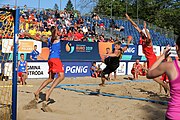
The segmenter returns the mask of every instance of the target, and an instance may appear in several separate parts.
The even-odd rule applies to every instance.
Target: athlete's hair
[[[118,41],[114,42],[114,46],[115,45],[118,44],[116,45],[121,45],[121,41]]]
[[[25,54],[21,53],[20,56],[24,55]]]
[[[37,47],[37,45],[34,45],[34,47]]]
[[[106,50],[111,48],[108,48],[110,47],[106,48]]]

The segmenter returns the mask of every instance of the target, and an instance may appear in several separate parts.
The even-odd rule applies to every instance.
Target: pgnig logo
[[[68,53],[70,54],[74,52],[75,48],[76,47],[72,46],[72,44],[68,42],[66,45],[66,48],[65,48]]]

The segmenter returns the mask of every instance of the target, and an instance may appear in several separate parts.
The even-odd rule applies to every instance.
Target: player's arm
[[[122,48],[122,51],[126,51],[128,48],[130,43],[131,43],[132,40],[133,39],[128,37],[128,41],[125,47]]]
[[[170,54],[170,52],[169,54],[170,49],[171,48],[167,47],[166,48],[164,51],[163,55],[161,55],[157,61],[156,61],[148,71],[147,73],[147,77],[148,79],[155,78],[163,74],[164,73],[165,73],[168,68],[168,66],[166,64],[167,62],[162,63],[163,60],[167,58]]]
[[[127,19],[128,20],[129,20],[136,30],[140,33],[141,33],[141,30],[138,26],[128,15],[129,14],[125,14],[125,15]]]
[[[26,74],[28,74],[28,72],[27,61],[26,62]]]
[[[31,60],[35,60],[32,58],[32,53],[31,51],[30,58]]]
[[[147,37],[147,42],[151,42],[151,37],[149,31],[148,33],[146,22],[144,20],[144,27]]]
[[[18,70],[20,65],[20,61],[18,61],[18,65],[17,70]]]
[[[103,55],[105,56],[114,57],[118,57],[120,54],[120,50],[115,50],[114,53],[106,54]]]
[[[48,38],[44,37],[40,37],[40,38],[30,34],[31,33],[24,32],[23,35],[27,36],[33,39],[34,40],[44,42],[48,43],[46,42],[48,42]]]

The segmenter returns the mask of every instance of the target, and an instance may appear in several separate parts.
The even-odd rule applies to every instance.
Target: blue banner
[[[137,45],[129,45],[128,49],[124,52],[124,55],[137,55],[138,51],[137,50]],[[122,45],[123,48],[125,45]]]
[[[61,41],[61,60],[66,61],[97,61],[101,60],[99,53],[98,44],[99,43],[92,42],[94,43],[88,42],[83,42],[67,41]]]
[[[123,55],[139,55],[136,53],[138,53],[137,49],[137,45],[129,45],[128,49],[125,51]],[[122,44],[121,47],[122,48],[126,46],[127,45]],[[113,43],[112,48],[114,48],[114,44]]]
[[[92,65],[92,62],[63,62],[65,75],[67,77],[78,77],[87,76],[91,76],[90,69]]]

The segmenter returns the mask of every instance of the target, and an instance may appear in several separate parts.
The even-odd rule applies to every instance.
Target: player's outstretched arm
[[[136,30],[140,33],[141,33],[141,30],[138,26],[128,15],[129,14],[125,14],[125,15],[127,19],[128,20],[129,20]]]
[[[144,20],[144,27],[148,40],[151,40],[151,37],[149,31],[148,33],[146,22]]]
[[[22,34],[31,38],[37,41],[46,42],[47,44],[48,40],[49,39],[42,37],[40,37],[40,38],[30,34],[30,33],[25,32],[23,33]]]

